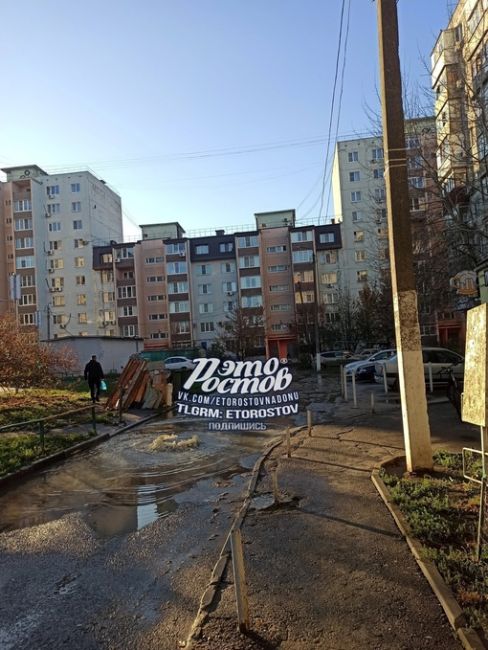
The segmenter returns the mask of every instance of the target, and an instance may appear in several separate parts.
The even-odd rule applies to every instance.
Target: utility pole
[[[319,298],[316,255],[313,251],[314,294],[314,325],[315,347],[315,368],[317,372],[321,372],[320,344],[319,327],[319,306],[318,302]]]
[[[391,273],[402,414],[407,467],[408,472],[432,468],[432,451],[428,416],[417,304],[417,296],[413,263],[404,121],[399,53],[397,0],[377,0],[383,132],[385,159],[385,170]]]

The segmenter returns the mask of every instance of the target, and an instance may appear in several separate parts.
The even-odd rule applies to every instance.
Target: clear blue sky
[[[120,193],[126,214],[135,224],[178,220],[186,230],[252,223],[254,212],[296,208],[298,217],[318,217],[321,176],[326,153],[325,142],[305,143],[328,135],[342,0],[141,0],[86,0],[81,4],[58,0],[25,0],[3,4],[0,48],[3,63],[1,165],[36,163],[48,171],[90,167]],[[363,133],[372,128],[364,106],[377,107],[378,58],[377,53],[376,4],[368,0],[350,0],[350,15],[339,135]],[[439,31],[448,24],[447,0],[399,0],[402,68],[410,86],[429,81],[420,58],[428,60]],[[139,234],[128,219],[124,223],[127,237]]]

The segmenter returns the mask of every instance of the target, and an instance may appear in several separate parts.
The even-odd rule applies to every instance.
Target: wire
[[[327,170],[328,170],[330,145],[334,112],[336,91],[339,69],[339,65],[342,41],[343,27],[345,4],[346,0],[342,0],[340,19],[339,39],[338,41],[335,71],[333,88],[329,124],[328,128],[327,145],[323,171],[321,195],[320,200],[320,206],[318,216],[319,222],[320,224],[320,218],[323,210],[325,193]]]

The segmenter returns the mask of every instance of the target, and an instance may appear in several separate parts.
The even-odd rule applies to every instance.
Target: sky
[[[81,4],[62,0],[27,0],[3,4],[0,49],[2,57],[2,82],[0,166],[36,164],[49,172],[89,169],[106,181],[122,198],[126,241],[141,236],[137,225],[178,220],[188,234],[254,223],[253,213],[296,208],[297,220],[333,218],[333,202],[327,185],[322,193],[323,166],[332,162],[335,139],[366,135],[372,128],[371,112],[379,111],[376,3],[369,0],[345,0],[340,32],[342,0],[139,0],[86,0]],[[412,91],[430,82],[426,64],[440,30],[447,26],[451,0],[400,0],[398,4],[401,64],[405,82]],[[334,110],[331,114],[340,33],[341,41]]]

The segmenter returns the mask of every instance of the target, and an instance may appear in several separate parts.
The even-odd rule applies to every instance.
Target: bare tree
[[[235,352],[242,361],[248,356],[259,348],[264,334],[264,325],[263,312],[262,308],[251,309],[238,307],[227,314],[226,320],[223,324],[215,343],[221,349]]]

